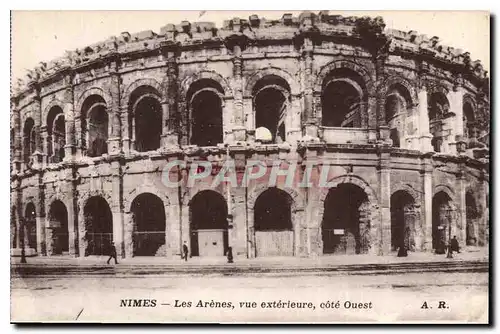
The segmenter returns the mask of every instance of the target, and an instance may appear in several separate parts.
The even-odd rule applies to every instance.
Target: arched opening
[[[82,108],[81,124],[82,126],[82,136],[81,140],[83,144],[82,146],[87,150],[86,155],[90,157],[97,157],[107,153],[108,151],[107,142],[109,133],[108,122],[108,114],[106,104],[102,96],[96,95],[90,95],[85,101]]]
[[[187,99],[189,106],[191,126],[190,137],[190,143],[194,145],[203,146],[214,146],[223,142],[223,119],[222,104],[223,88],[216,82],[209,79],[203,79],[197,81],[190,86],[187,95]]]
[[[92,255],[109,255],[109,248],[113,240],[113,228],[112,213],[106,200],[99,196],[94,196],[89,198],[84,208],[85,231],[86,229],[85,238],[87,245],[85,252],[85,256]]]
[[[441,152],[444,137],[443,128],[443,120],[449,112],[449,103],[447,98],[442,92],[436,92],[431,94],[428,102],[429,106],[429,120],[430,132],[433,137],[431,143],[433,147],[435,152]]]
[[[10,232],[11,237],[10,242],[11,248],[17,248],[17,240],[18,236],[17,223],[16,214],[17,216],[17,210],[15,206],[14,205],[11,209],[10,225],[10,229],[11,233]]]
[[[470,102],[465,102],[463,105],[463,125],[464,137],[470,139],[475,139],[477,136],[475,124],[475,120],[474,111],[472,106]]]
[[[290,88],[287,82],[283,79],[274,75],[268,75],[259,80],[253,88],[253,100],[255,115],[255,124],[256,128],[266,128],[272,134],[272,143],[283,143],[286,139],[286,130],[285,121],[288,105],[290,101]]]
[[[432,205],[432,242],[433,248],[437,254],[444,254],[446,251],[446,246],[447,242],[450,237],[449,229],[453,223],[453,209],[451,205],[452,201],[448,194],[442,191],[434,195]]]
[[[324,81],[323,85],[321,98],[322,108],[322,125],[328,127],[349,127],[360,128],[364,126],[364,119],[366,97],[365,90],[365,84],[361,76],[350,69],[342,68],[332,71]]]
[[[152,87],[148,86],[141,86],[134,91],[131,95],[130,101],[131,105],[130,106],[133,116],[131,119],[132,128],[129,133],[135,133],[134,146],[135,150],[141,152],[151,151],[159,149],[160,145],[162,130],[162,109],[160,101],[161,97],[158,91]]]
[[[32,155],[35,151],[35,133],[34,120],[31,118],[27,118],[24,125],[23,134],[23,159],[25,163],[29,163],[31,161],[31,157]]]
[[[370,230],[368,215],[368,198],[365,192],[359,187],[355,185],[347,183],[341,183],[336,187],[329,190],[324,202],[324,212],[322,226],[323,254],[358,254],[367,253],[369,248],[369,228]]]
[[[386,96],[385,105],[385,121],[390,130],[390,138],[393,143],[393,147],[401,147],[401,138],[405,136],[405,130],[404,126],[406,117],[410,109],[411,102],[411,98],[406,88],[398,83],[390,87]]]
[[[47,154],[49,162],[54,163],[61,162],[64,158],[65,153],[64,148],[66,142],[65,123],[64,114],[62,108],[58,106],[53,106],[49,111],[47,118],[47,147],[48,151]]]
[[[34,204],[31,202],[27,204],[25,211],[24,232],[23,238],[25,246],[32,249],[37,250],[37,237],[36,214],[36,209]]]
[[[190,232],[191,256],[222,256],[226,254],[228,246],[228,240],[227,207],[226,202],[222,195],[214,191],[208,190],[197,193],[190,202]]]
[[[134,245],[133,252],[134,256],[166,256],[165,233],[165,228],[166,224],[165,215],[164,204],[160,198],[155,195],[148,193],[144,193],[137,196],[132,202],[131,211],[133,215],[134,227],[133,241]]]
[[[415,208],[415,203],[413,197],[405,191],[399,190],[394,193],[391,197],[391,250],[395,251],[404,246],[406,250],[415,251],[415,219],[416,215]]]
[[[49,211],[49,218],[50,226],[52,237],[52,246],[53,254],[64,254],[69,252],[69,241],[68,218],[68,213],[65,205],[61,201],[57,200],[51,204]]]
[[[466,246],[473,246],[477,245],[478,232],[476,229],[477,224],[477,220],[479,217],[479,212],[477,208],[476,203],[474,196],[470,190],[466,194]]]
[[[256,252],[256,256],[294,256],[294,233],[292,219],[292,204],[293,200],[287,192],[276,188],[270,188],[261,193],[255,202],[254,211],[255,246]]]

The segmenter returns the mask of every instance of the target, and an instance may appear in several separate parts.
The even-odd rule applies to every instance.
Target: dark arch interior
[[[135,227],[134,236],[134,256],[146,256],[165,255],[165,251],[163,248],[163,253],[159,252],[160,248],[165,245],[165,223],[166,225],[164,205],[161,199],[154,195],[149,193],[145,193],[137,196],[132,203],[131,210],[133,214]]]
[[[473,193],[469,191],[466,194],[466,245],[472,246],[477,245],[477,239],[478,235],[476,233],[476,220],[480,215],[476,205],[476,202]]]
[[[402,105],[400,98],[397,93],[392,93],[386,97],[385,108],[386,123],[389,125],[390,124],[392,119],[401,111]]]
[[[137,105],[135,111],[135,129],[136,133],[135,144],[135,149],[140,152],[150,151],[155,150],[160,148],[160,144],[162,129],[162,109],[159,101],[156,97],[148,96],[147,97],[143,97]]]
[[[443,125],[442,120],[444,116],[448,113],[449,109],[449,103],[445,95],[441,92],[437,92],[430,95],[429,104],[429,120],[430,132],[433,137],[431,143],[433,147],[435,152],[442,152],[443,134]]]
[[[467,138],[471,138],[475,136],[474,129],[474,124],[475,118],[473,109],[470,103],[466,102],[463,106],[463,118],[464,134]]]
[[[99,104],[94,106],[90,111],[89,120],[89,144],[88,155],[92,157],[100,156],[108,152],[107,142],[108,138],[108,114],[106,108],[103,104]]]
[[[23,144],[24,162],[27,163],[31,160],[31,156],[35,151],[35,135],[34,120],[31,118],[29,118],[25,121],[23,133],[24,134],[23,139]]]
[[[254,214],[254,227],[256,231],[275,231],[292,230],[293,228],[291,216],[291,202],[292,200],[289,194],[282,190],[274,188],[272,188],[263,192],[257,199],[255,203]]]
[[[430,95],[429,104],[429,118],[431,121],[434,120],[443,118],[443,117],[449,110],[449,103],[447,98],[444,94],[444,93],[439,92],[435,92]]]
[[[286,98],[281,90],[271,87],[270,87],[259,91],[255,97],[254,104],[256,116],[256,128],[263,127],[267,128],[272,133],[272,141],[275,143],[280,143],[285,141],[285,129],[286,103]]]
[[[437,254],[445,254],[445,247],[447,240],[449,237],[448,233],[449,225],[451,222],[451,205],[450,207],[451,200],[449,196],[444,192],[442,191],[434,195],[432,205],[432,240],[433,248]]]
[[[330,83],[324,90],[322,96],[322,125],[332,127],[361,127],[361,97],[358,92],[348,81],[338,80]]]
[[[28,247],[33,249],[37,249],[37,240],[36,217],[36,212],[35,205],[31,202],[26,206],[25,213],[25,228],[24,228],[26,235],[23,234],[23,238],[27,238],[27,243]]]
[[[228,245],[227,234],[227,230],[228,226],[227,221],[227,205],[225,200],[221,195],[214,191],[208,190],[200,192],[193,197],[190,204],[190,210],[191,222],[190,226],[191,232],[191,252],[192,256],[197,256],[204,251],[199,247],[203,247],[204,243],[200,239],[205,237],[204,230],[210,230],[214,232],[214,238],[217,238],[217,241],[211,241],[210,247],[214,246],[212,242],[216,242],[221,247],[224,254],[226,253]]]
[[[191,102],[192,120],[191,144],[202,146],[214,146],[223,142],[223,129],[222,106],[221,98],[213,91],[209,90],[205,90],[197,94]]]
[[[96,95],[92,95],[86,98],[82,106],[81,117],[81,136],[80,140],[82,144],[81,146],[86,150],[86,154],[91,157],[96,157],[101,155],[107,153],[108,125],[108,115],[105,101],[102,96]]]
[[[412,249],[412,232],[414,228],[413,223],[408,216],[408,211],[413,209],[414,203],[413,197],[405,191],[399,191],[395,192],[391,197],[391,249],[394,251],[399,249],[400,247],[405,246],[407,250]]]
[[[65,153],[64,148],[66,142],[65,127],[65,122],[63,110],[59,106],[55,106],[50,109],[47,119],[48,147],[48,152],[49,161],[54,163],[61,162],[64,158]]]
[[[85,237],[88,242],[88,244],[85,255],[107,255],[109,252],[109,247],[113,239],[113,228],[112,213],[106,200],[98,196],[94,196],[88,200],[84,208],[84,213],[86,233]]]
[[[49,213],[50,224],[52,228],[53,254],[62,254],[69,251],[69,242],[68,219],[68,215],[66,207],[61,201],[56,201],[51,204],[50,208]]]
[[[353,254],[366,253],[368,249],[369,245],[366,244],[365,235],[368,231],[369,227],[360,225],[360,208],[363,203],[369,201],[366,194],[360,187],[346,183],[330,189],[324,203],[324,214],[322,224],[323,253],[326,254],[334,253],[339,254]]]

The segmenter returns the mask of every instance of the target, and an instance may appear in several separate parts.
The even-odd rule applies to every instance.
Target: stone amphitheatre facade
[[[403,245],[413,252],[441,252],[451,235],[456,235],[462,248],[472,249],[489,245],[489,80],[479,61],[472,61],[467,52],[440,44],[439,38],[387,29],[381,18],[360,18],[305,12],[298,17],[287,14],[277,21],[256,17],[227,19],[221,28],[206,22],[167,24],[158,32],[126,33],[80,49],[30,71],[11,94],[11,252],[18,256],[23,245],[27,255],[52,256],[67,254],[80,257],[105,254],[108,244],[113,240],[121,257],[150,256],[178,257],[185,241],[194,256],[223,256],[230,246],[235,257],[291,256],[308,257],[330,254],[389,254]],[[330,166],[329,187],[287,187],[281,181],[273,188],[263,179],[251,181],[248,187],[229,187],[225,182],[212,189],[209,181],[166,188],[162,171],[167,162],[180,160],[186,164],[176,172],[185,177],[196,162],[209,161],[216,171],[228,159],[234,160],[237,174],[243,174],[248,160],[297,166],[298,173],[315,172],[321,166]],[[255,135],[261,127],[269,139]]]

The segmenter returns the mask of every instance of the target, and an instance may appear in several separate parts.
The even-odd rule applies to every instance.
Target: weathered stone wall
[[[190,202],[198,192],[210,189],[220,194],[229,205],[231,218],[229,240],[236,256],[255,257],[254,203],[267,186],[267,176],[249,185],[228,190],[223,183],[212,189],[213,175],[191,186],[165,187],[162,172],[167,162],[181,159],[187,164],[179,172],[185,179],[193,163],[203,160],[220,167],[227,158],[223,146],[198,148],[190,144],[192,120],[190,99],[202,83],[209,83],[221,99],[224,143],[235,161],[240,180],[247,160],[261,160],[271,167],[274,161],[286,164],[300,163],[295,178],[302,179],[307,165],[311,165],[313,176],[318,178],[320,165],[332,166],[328,179],[332,184],[349,183],[361,189],[369,199],[360,210],[360,221],[366,226],[370,254],[388,254],[391,244],[391,196],[399,190],[409,194],[415,203],[411,215],[416,251],[432,251],[432,198],[441,191],[449,196],[453,213],[452,231],[465,246],[467,219],[466,192],[471,192],[479,214],[472,219],[478,246],[486,246],[489,238],[488,204],[489,170],[488,142],[489,124],[488,77],[479,62],[470,60],[468,53],[441,45],[438,39],[416,34],[384,29],[379,21],[305,13],[296,19],[285,15],[280,21],[268,21],[252,16],[247,20],[233,19],[217,30],[212,24],[188,23],[164,26],[159,35],[150,31],[131,35],[127,33],[74,52],[30,72],[27,82],[12,95],[11,127],[14,137],[11,196],[18,240],[27,203],[34,203],[36,210],[37,249],[33,253],[52,255],[53,244],[49,211],[53,201],[60,200],[68,210],[69,254],[83,257],[87,246],[84,208],[90,197],[101,196],[112,212],[114,242],[120,256],[133,257],[134,218],[130,208],[137,195],[148,193],[157,196],[164,205],[166,223],[164,253],[167,257],[179,256],[183,241],[190,243]],[[284,177],[278,177],[278,187],[290,194],[295,257],[322,255],[321,225],[328,188],[317,188],[284,187]],[[284,144],[263,144],[255,139],[256,117],[254,88],[273,77],[287,96]],[[354,84],[361,94],[361,128],[342,128],[322,126],[322,98],[325,86],[332,78]],[[133,100],[144,87],[161,105],[161,148],[150,152],[137,152]],[[108,154],[93,159],[84,155],[82,133],[86,119],[84,104],[93,95],[103,99],[108,116]],[[48,155],[48,113],[56,105],[64,112],[66,141],[64,162],[52,163]],[[440,153],[433,152],[429,130],[429,102],[432,94],[443,94],[450,107],[439,121],[442,129],[442,148]],[[388,92],[397,88],[404,96],[404,109],[395,123],[402,134],[397,148],[389,137],[390,125],[386,121],[385,104]],[[464,100],[474,107],[476,136],[465,136],[462,111]],[[30,117],[34,122],[34,150],[25,162],[26,144],[25,124]],[[368,22],[368,30],[361,29],[363,22]]]

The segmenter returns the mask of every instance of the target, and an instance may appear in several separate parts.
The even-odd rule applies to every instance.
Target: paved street
[[[461,261],[457,259],[446,262],[399,263],[344,265],[323,264],[309,265],[278,265],[273,261],[259,268],[251,263],[231,265],[221,263],[202,266],[198,263],[184,264],[123,264],[112,266],[90,263],[78,266],[33,265],[23,266],[14,264],[12,268],[12,320],[90,321],[219,322],[273,321],[326,322],[359,321],[364,322],[423,321],[427,320],[487,322],[488,282],[488,263],[483,261]],[[133,305],[128,299],[149,299],[146,304],[155,307],[126,307],[120,304]],[[287,301],[311,303],[305,308],[293,308]],[[440,309],[439,302],[445,303]],[[422,307],[426,301],[428,308]]]

